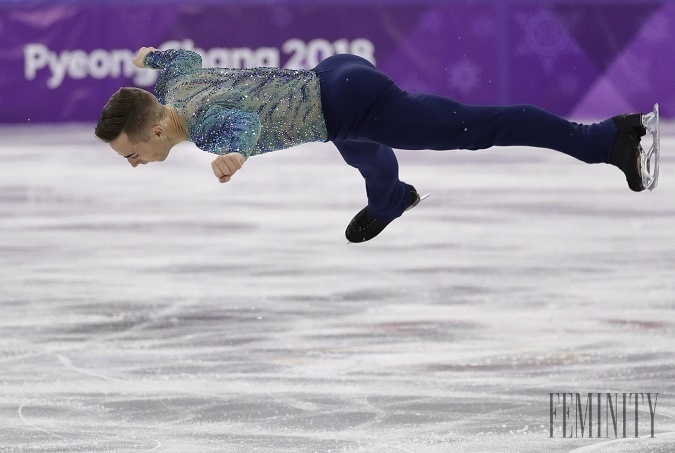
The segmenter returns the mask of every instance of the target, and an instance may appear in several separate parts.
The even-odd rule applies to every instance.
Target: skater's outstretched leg
[[[641,166],[646,166],[644,152],[640,146],[640,138],[645,135],[645,128],[642,123],[644,118],[640,113],[619,116],[589,125],[572,122],[532,105],[494,106],[468,106],[440,96],[408,93],[391,84],[383,95],[379,97],[367,115],[352,132],[358,138],[364,138],[382,143],[395,148],[444,150],[449,149],[483,149],[495,146],[529,146],[556,150],[587,163],[612,163],[624,172],[630,188],[636,192],[646,189],[645,181],[650,182],[650,189],[654,187],[658,178],[658,151],[652,160],[655,167],[649,175],[645,175]]]
[[[466,149],[471,150],[484,149],[494,146],[529,146],[556,150],[588,163],[610,163],[613,144],[617,134],[617,127],[611,119],[595,124],[588,125],[573,123],[535,106],[529,105],[497,106],[469,106],[440,96],[408,93],[393,86],[379,100],[366,119],[359,126],[356,135],[396,148],[407,149],[430,149],[437,150]]]

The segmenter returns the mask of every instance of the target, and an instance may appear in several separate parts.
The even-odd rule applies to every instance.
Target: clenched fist
[[[153,47],[142,47],[137,53],[135,57],[132,59],[132,63],[139,68],[146,68],[144,61],[145,56],[151,51],[153,51],[158,50]]]
[[[218,179],[222,183],[228,182],[231,178],[233,174],[243,166],[245,159],[243,155],[236,152],[218,156],[211,164],[214,174]]]

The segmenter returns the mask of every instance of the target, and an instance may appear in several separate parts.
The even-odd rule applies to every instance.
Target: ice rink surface
[[[402,179],[432,196],[392,224],[371,243],[347,246],[343,228],[366,201],[361,175],[343,163],[331,144],[318,144],[251,158],[229,184],[219,185],[210,170],[212,156],[186,145],[175,150],[166,162],[134,169],[92,137],[92,125],[59,127],[0,128],[0,452],[389,452],[673,452],[675,443],[675,127],[664,126],[661,184],[653,193],[631,193],[618,169],[605,165],[587,165],[550,151],[518,148],[471,152],[399,152]],[[659,393],[652,439],[647,398],[639,406],[639,438],[633,437],[633,407],[628,408],[628,438],[605,437],[606,414],[602,413],[602,436],[563,438],[559,406],[553,439],[549,437],[549,393]]]

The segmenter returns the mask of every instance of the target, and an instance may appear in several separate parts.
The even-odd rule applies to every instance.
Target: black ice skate
[[[617,137],[612,150],[611,163],[621,169],[624,173],[629,186],[632,190],[638,192],[646,189],[653,190],[656,186],[658,181],[660,141],[659,136],[659,109],[657,103],[653,112],[643,115],[638,113],[617,116],[612,119],[619,129]],[[648,145],[645,150],[641,144],[642,138],[648,131],[651,136],[645,139]]]
[[[346,238],[353,243],[360,243],[372,239],[382,232],[387,225],[394,219],[386,221],[377,219],[371,215],[366,207],[361,210],[350,222],[345,232]],[[408,204],[405,210],[406,212],[416,206],[422,200],[429,196],[428,194],[421,197],[413,186],[405,184],[409,190],[409,195]]]

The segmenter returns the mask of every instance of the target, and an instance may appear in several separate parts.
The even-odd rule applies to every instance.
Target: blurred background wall
[[[561,115],[582,119],[603,118],[626,111],[649,111],[654,102],[661,102],[663,117],[673,117],[675,60],[675,1],[661,0],[551,0],[547,1],[463,0],[367,0],[357,1],[295,0],[253,1],[72,0],[68,1],[0,0],[0,123],[95,121],[103,104],[119,86],[131,85],[152,89],[156,76],[155,70],[137,70],[129,61],[139,47],[186,48],[201,52],[205,66],[311,68],[323,58],[336,53],[353,53],[371,60],[406,90],[438,93],[467,103],[484,104],[533,103]]]

